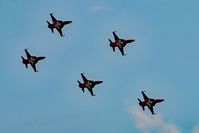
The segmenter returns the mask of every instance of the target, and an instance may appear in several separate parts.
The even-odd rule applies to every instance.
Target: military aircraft
[[[43,56],[39,57],[30,55],[30,54],[27,50],[26,48],[25,51],[27,58],[26,59],[22,56],[21,55],[22,61],[22,63],[25,64],[26,68],[28,68],[28,64],[30,64],[34,70],[35,72],[39,72],[36,70],[36,63],[41,60],[45,59],[47,57],[41,57]]]
[[[47,21],[48,25],[48,28],[50,28],[53,34],[54,32],[54,28],[56,28],[60,35],[63,36],[62,29],[66,24],[69,24],[73,22],[71,21],[65,21],[57,20],[53,15],[53,13],[50,13],[51,18],[53,23],[51,25],[51,23]]]
[[[141,101],[138,97],[139,105],[142,106],[142,109],[145,110],[145,106],[147,106],[153,115],[154,113],[155,115],[153,108],[154,105],[155,107],[155,104],[161,102],[165,100],[163,99],[155,99],[149,98],[145,95],[144,91],[140,92],[142,93],[144,100],[145,101]]]
[[[115,41],[113,43],[111,39],[109,39],[110,44],[109,44],[111,48],[112,46],[112,48],[115,53],[115,47],[118,47],[123,57],[125,55],[124,52],[124,48],[126,45],[127,44],[136,41],[133,39],[121,39],[116,35],[115,30],[113,33],[112,31],[114,38]]]
[[[83,83],[81,83],[78,79],[77,81],[79,84],[79,86],[82,90],[84,93],[84,88],[87,88],[91,95],[94,96],[95,96],[93,93],[93,89],[95,86],[96,85],[101,83],[104,81],[97,81],[89,80],[85,77],[83,73],[81,73],[82,79],[83,79]]]

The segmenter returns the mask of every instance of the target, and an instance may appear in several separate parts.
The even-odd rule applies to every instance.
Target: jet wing
[[[53,22],[53,23],[57,22],[56,18],[52,15],[52,12],[50,15]]]
[[[92,96],[96,96],[93,94],[93,88],[88,88],[89,91]]]
[[[56,28],[60,35],[63,36],[62,31],[60,28]]]
[[[35,64],[31,64],[32,67],[35,72],[39,72],[36,70],[36,65]]]
[[[25,64],[26,68],[28,68],[28,64]]]
[[[25,51],[27,58],[30,58],[31,56],[27,50],[26,48]]]
[[[84,82],[85,82],[89,81],[87,79],[83,74],[82,72],[81,74],[82,78]]]
[[[54,33],[54,28],[50,28],[52,33]]]
[[[82,88],[83,93],[84,92],[84,88]]]
[[[143,111],[145,111],[145,106],[142,106]]]
[[[114,31],[113,34],[115,40],[119,40],[119,38]]]
[[[142,93],[144,100],[148,100],[149,99],[144,92],[145,91],[140,92]]]
[[[152,114],[155,114],[152,106],[148,106],[148,107]]]
[[[125,55],[124,52],[124,48],[122,47],[118,47],[120,51],[123,56]]]

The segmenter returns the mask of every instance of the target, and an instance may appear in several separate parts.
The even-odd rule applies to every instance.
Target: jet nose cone
[[[103,81],[97,81],[94,83],[99,84],[103,83]]]
[[[103,83],[103,81],[99,81],[99,83]]]
[[[164,99],[158,99],[159,103],[160,102],[164,101]]]
[[[126,43],[130,43],[136,41],[133,39],[129,39],[131,40],[126,40]]]
[[[72,23],[72,21],[67,21],[67,25],[68,24]]]
[[[129,43],[136,41],[133,39],[128,41],[131,42]]]
[[[42,60],[46,58],[47,57],[39,57],[40,60]]]

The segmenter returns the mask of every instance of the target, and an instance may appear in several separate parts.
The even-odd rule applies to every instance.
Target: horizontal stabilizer
[[[79,84],[79,86],[82,90],[84,93],[84,87],[82,87],[82,85],[80,81],[78,79],[77,81]]]
[[[109,39],[108,39],[111,45],[113,42]]]
[[[22,55],[21,57],[22,59],[22,63],[25,64],[26,68],[28,68],[28,64],[27,64],[25,59]]]
[[[143,112],[145,109],[143,105],[142,102],[138,97],[139,105],[142,106]]]
[[[139,103],[143,102],[138,98]]]
[[[49,21],[45,21],[49,24],[47,25],[50,25],[50,22]]]

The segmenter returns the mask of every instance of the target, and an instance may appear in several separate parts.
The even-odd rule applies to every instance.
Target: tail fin
[[[109,38],[110,45],[109,43],[110,47],[112,47],[112,48],[115,53],[115,46],[114,48],[113,43]]]
[[[141,107],[142,105],[143,112],[145,110],[144,105],[143,105],[141,100],[138,98],[139,104]]]
[[[28,66],[24,57],[22,56],[21,55],[22,61],[22,63],[25,64],[26,68],[28,68]]]
[[[83,87],[81,82],[78,80],[77,81],[79,84],[79,86],[82,90],[84,93],[84,87]]]

